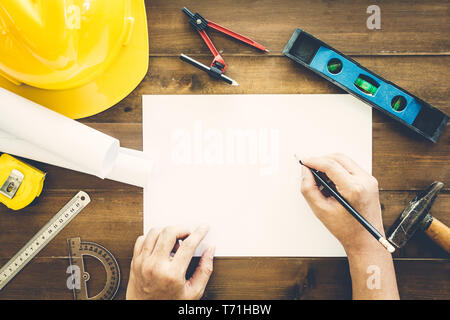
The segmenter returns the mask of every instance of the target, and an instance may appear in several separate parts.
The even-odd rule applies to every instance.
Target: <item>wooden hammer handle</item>
[[[426,231],[425,229],[425,233],[437,244],[441,247],[448,253],[450,253],[450,228],[444,224],[440,221],[433,217],[433,219],[430,225]]]

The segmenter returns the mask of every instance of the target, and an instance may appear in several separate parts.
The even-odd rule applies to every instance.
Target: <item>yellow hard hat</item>
[[[15,93],[69,117],[76,119],[90,116],[103,111],[120,101],[136,87],[146,74],[148,66],[148,39],[145,6],[144,0],[0,0],[0,86]]]

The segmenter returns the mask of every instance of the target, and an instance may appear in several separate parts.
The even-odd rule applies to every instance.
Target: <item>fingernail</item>
[[[215,246],[208,248],[208,250],[207,255],[209,259],[213,260],[214,258],[214,256],[216,248]]]

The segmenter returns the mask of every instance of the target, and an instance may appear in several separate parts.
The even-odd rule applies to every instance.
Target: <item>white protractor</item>
[[[23,248],[0,269],[0,290],[30,262],[55,236],[74,218],[89,204],[91,200],[87,193],[80,191],[77,195],[68,202],[43,228],[33,236]]]

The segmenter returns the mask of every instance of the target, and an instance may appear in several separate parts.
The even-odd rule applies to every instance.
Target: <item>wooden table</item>
[[[370,69],[403,87],[450,114],[448,85],[450,78],[449,2],[444,0],[422,1],[376,1],[381,8],[382,30],[366,29],[367,8],[374,1],[300,1],[296,0],[268,1],[153,0],[147,2],[150,44],[150,65],[145,79],[126,99],[107,111],[81,122],[120,139],[123,146],[142,150],[142,112],[141,95],[146,94],[252,94],[265,93],[314,94],[345,93],[326,81],[282,56],[281,52],[296,26],[300,27],[352,57]],[[38,204],[16,214],[0,207],[0,264],[4,263],[80,189],[88,191],[93,202],[41,252],[0,294],[0,299],[72,299],[72,294],[66,287],[68,256],[66,238],[80,236],[83,240],[97,242],[112,251],[120,265],[123,277],[117,298],[124,298],[134,242],[143,229],[143,196],[142,189],[38,163],[33,164],[49,173],[45,188]],[[207,299],[351,299],[350,277],[346,258],[218,258],[215,263],[215,270],[206,292]],[[446,129],[436,145],[419,138],[379,112],[373,110],[373,174],[379,181],[385,228],[389,227],[415,193],[435,180],[444,181],[445,188],[434,203],[432,214],[450,225],[450,142],[450,129]],[[405,299],[450,299],[449,256],[423,235],[417,234],[406,247],[395,254],[395,263],[401,297]],[[181,10],[183,6],[202,13],[205,17],[246,35],[270,48],[270,54],[263,54],[214,32],[209,33],[229,65],[227,74],[239,82],[241,86],[235,87],[213,80],[202,72],[180,61],[178,55],[183,52],[207,64],[211,61],[210,53],[200,38],[191,28]],[[101,286],[104,276],[91,260],[91,288],[94,292]]]

